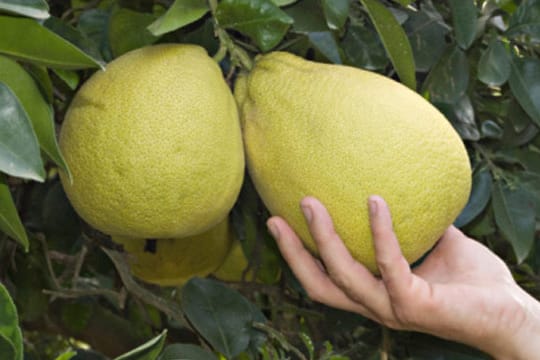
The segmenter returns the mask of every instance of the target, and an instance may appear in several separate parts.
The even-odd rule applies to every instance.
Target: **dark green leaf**
[[[13,346],[15,350],[15,355],[14,360],[23,360],[23,340],[16,308],[7,290],[4,285],[0,282],[0,335],[4,336]]]
[[[192,344],[173,344],[166,347],[164,351],[160,355],[157,360],[216,360],[218,359],[215,355],[200,347]]]
[[[10,340],[6,337],[0,333],[0,354],[7,360],[15,360],[16,358],[16,351],[14,346]]]
[[[113,58],[109,42],[108,30],[111,13],[108,11],[101,9],[91,9],[81,13],[78,23],[77,28],[97,45],[102,56],[107,62]]]
[[[482,168],[474,174],[472,181],[472,190],[467,204],[458,217],[454,222],[454,225],[458,227],[462,227],[470,222],[482,212],[488,203],[491,196],[492,178],[489,170],[485,168]]]
[[[56,181],[49,185],[40,208],[41,212],[41,218],[43,222],[41,228],[47,239],[49,248],[70,248],[69,244],[72,244],[74,239],[77,239],[81,232],[81,225],[80,220],[67,197],[60,182]]]
[[[510,57],[503,43],[499,39],[494,39],[482,55],[478,63],[478,69],[477,76],[479,80],[488,85],[494,85],[498,86],[504,84],[509,78],[511,70]]]
[[[501,144],[507,147],[514,147],[526,144],[536,137],[539,131],[539,129],[517,101],[518,100],[514,98],[508,106],[507,113],[503,115],[506,121],[503,125],[503,136],[501,140]]]
[[[26,68],[28,72],[32,77],[38,86],[42,95],[47,103],[51,104],[53,101],[53,85],[46,66],[31,64],[27,64]]]
[[[520,58],[514,57],[511,62],[512,69],[509,80],[510,87],[518,102],[535,123],[540,126],[540,87],[537,85],[540,84],[540,60],[533,58]]]
[[[219,3],[216,14],[219,24],[225,28],[236,30],[251,38],[263,52],[268,51],[274,47],[282,40],[288,29],[294,20],[273,3],[269,0],[224,0]]]
[[[109,24],[109,42],[113,55],[117,57],[127,52],[154,43],[159,37],[153,36],[147,28],[156,18],[151,14],[138,12],[124,8],[120,8],[111,13]]]
[[[500,181],[495,183],[493,188],[492,203],[496,222],[502,233],[512,246],[518,263],[521,263],[527,256],[532,247],[534,241],[535,223],[535,205],[529,192],[522,188],[511,189]]]
[[[343,28],[348,17],[349,9],[349,0],[322,0],[322,5],[327,24],[329,29],[334,30],[339,30]]]
[[[217,281],[209,279],[193,278],[182,289],[182,303],[186,316],[202,336],[218,351],[228,358],[232,358],[247,349],[250,341],[251,325],[253,318],[249,302],[237,292]]]
[[[8,186],[3,175],[0,172],[0,230],[20,243],[27,252],[30,244],[24,227],[20,219]]]
[[[506,34],[509,36],[524,34],[530,35],[533,39],[540,39],[540,0],[530,0],[526,1],[523,1],[509,19],[509,27]]]
[[[384,48],[380,42],[374,30],[369,28],[352,25],[349,26],[345,35],[342,40],[341,45],[346,57],[346,63],[362,68],[370,70],[380,70],[385,68],[388,64],[388,60]]]
[[[209,10],[208,2],[205,0],[176,0],[167,11],[165,14],[164,14],[150,25],[148,26],[148,30],[155,36],[159,36],[178,29],[182,27],[198,20],[204,16]]]
[[[416,83],[414,59],[410,43],[403,29],[389,10],[381,3],[377,0],[360,0],[366,9],[379,35],[387,53],[402,83],[416,91]]]
[[[59,149],[56,138],[52,110],[49,104],[46,103],[34,81],[30,75],[16,62],[3,56],[0,56],[0,81],[5,83],[15,95],[22,106],[24,112],[31,122],[34,131],[40,146],[47,155],[61,168],[69,174],[67,165]],[[31,149],[31,144],[28,148]]]
[[[115,358],[115,360],[155,360],[163,348],[168,330],[164,330],[162,333],[144,344],[120,356]]]
[[[8,86],[0,81],[0,127],[2,131],[0,134],[0,170],[12,176],[40,181],[44,181],[45,177],[45,172],[40,154],[38,142],[31,124],[26,113],[15,95]]]
[[[24,16],[31,17],[37,19],[45,19],[49,17],[49,7],[47,3],[43,0],[0,0],[0,11],[4,11]]]
[[[428,92],[431,102],[442,102],[450,104],[454,103],[464,95],[469,82],[469,71],[467,59],[465,53],[457,46],[448,49],[431,71],[423,86],[423,92]]]
[[[434,104],[450,121],[456,130],[460,135],[462,139],[476,141],[480,139],[480,133],[478,130],[475,120],[474,109],[468,96],[464,95],[453,104],[435,102]]]
[[[102,68],[105,64],[105,63],[101,56],[100,52],[96,43],[85,35],[78,29],[74,28],[55,17],[50,17],[42,24],[47,28],[56,34],[83,51],[87,55],[91,57],[95,62],[100,64]]]
[[[484,137],[494,139],[501,139],[503,136],[503,130],[497,123],[492,120],[487,120],[482,123],[481,128],[481,132],[483,136]]]
[[[53,67],[76,69],[98,67],[102,65],[97,62],[89,55],[32,19],[0,16],[0,27],[2,30],[0,33],[0,52],[27,61]]]
[[[476,32],[477,12],[474,0],[450,0],[449,2],[452,13],[455,37],[456,41],[461,48],[465,50],[469,48],[475,38]]]
[[[320,0],[302,0],[291,6],[286,8],[285,12],[293,19],[293,23],[291,31],[295,33],[305,34],[306,35],[311,32],[321,32],[328,31],[328,27],[325,19]]]
[[[329,60],[333,63],[338,64],[342,63],[337,42],[335,41],[334,37],[331,32],[327,31],[323,32],[313,32],[308,34],[308,38],[315,48],[320,52]]]
[[[524,171],[518,173],[518,177],[520,185],[530,194],[531,198],[535,205],[535,208],[538,209],[540,208],[540,173],[536,173],[531,171]],[[537,214],[536,217],[538,219],[540,218],[540,214]]]
[[[438,60],[446,48],[445,35],[449,32],[449,28],[444,22],[443,18],[430,1],[421,4],[420,11],[410,13],[408,19],[403,26],[408,36],[413,52],[417,71],[427,72]]]

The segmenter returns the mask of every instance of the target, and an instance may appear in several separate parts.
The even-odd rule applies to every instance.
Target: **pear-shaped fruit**
[[[285,218],[312,251],[317,252],[299,207],[300,200],[307,195],[315,196],[326,205],[334,221],[336,230],[354,257],[373,271],[377,271],[367,209],[368,195],[377,194],[385,198],[391,208],[395,230],[405,256],[409,262],[414,262],[430,249],[456,217],[467,202],[471,184],[470,166],[466,151],[461,139],[441,113],[417,93],[386,77],[353,67],[315,63],[286,53],[276,52],[260,57],[249,75],[239,79],[235,92],[240,108],[248,168],[258,192],[271,213]]]
[[[172,238],[188,236],[206,231],[224,219],[236,200],[243,179],[244,159],[239,120],[235,101],[218,65],[209,57],[203,48],[194,45],[166,44],[141,48],[121,56],[107,65],[106,70],[95,73],[80,89],[69,108],[60,134],[60,146],[72,173],[72,182],[61,172],[62,183],[73,206],[83,219],[102,232],[112,235],[141,238]]]
[[[164,239],[147,239],[113,236],[111,240],[122,245],[128,254],[128,261],[133,275],[146,282],[163,286],[181,286],[191,278],[195,276],[207,276],[221,266],[230,251],[233,238],[230,232],[228,218],[211,229],[201,234],[184,238]]]

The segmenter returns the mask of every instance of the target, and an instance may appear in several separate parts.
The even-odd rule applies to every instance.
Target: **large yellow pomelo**
[[[168,44],[141,48],[123,55],[107,65],[106,70],[95,73],[78,92],[68,110],[60,135],[60,146],[73,175],[73,183],[62,173],[62,182],[68,196],[77,212],[94,227],[110,235],[144,238],[182,237],[204,232],[225,218],[236,199],[243,179],[244,159],[239,121],[235,102],[218,66],[202,48],[194,45]]]
[[[249,262],[245,255],[240,242],[238,239],[234,238],[230,249],[222,264],[220,266],[212,275],[221,280],[228,281],[242,281],[243,279],[250,280],[253,278],[253,273],[251,270],[247,270],[249,266]],[[248,272],[245,275],[244,272]]]
[[[302,197],[309,195],[319,198],[327,207],[334,220],[337,231],[354,257],[373,271],[377,272],[367,212],[368,195],[377,194],[385,198],[391,208],[395,229],[405,256],[409,262],[415,261],[431,247],[453,221],[467,201],[471,184],[470,165],[464,145],[448,121],[435,108],[419,95],[399,83],[378,74],[346,66],[322,64],[308,61],[287,53],[277,52],[260,57],[249,75],[239,79],[235,92],[240,108],[248,168],[257,190],[271,213],[285,218],[312,251],[316,250],[299,207]]]
[[[191,278],[195,276],[207,276],[218,268],[224,261],[231,247],[232,239],[227,218],[216,226],[201,234],[183,238],[159,239],[147,239],[113,236],[112,240],[117,243],[122,244],[128,255],[128,262],[133,275],[149,283],[165,286],[181,286]]]

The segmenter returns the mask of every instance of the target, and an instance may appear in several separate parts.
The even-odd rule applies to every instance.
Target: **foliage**
[[[238,70],[249,69],[256,54],[276,50],[290,51],[308,59],[360,67],[392,77],[415,89],[444,113],[466,143],[474,171],[471,197],[455,224],[499,254],[508,263],[521,287],[540,298],[540,246],[537,241],[540,217],[540,0],[477,0],[418,1],[360,0],[189,0],[162,1],[86,0],[0,0],[0,223],[0,280],[5,286],[0,287],[0,353],[3,359],[19,359],[23,356],[29,359],[151,359],[257,359],[297,358],[302,359],[482,359],[486,356],[464,346],[414,333],[389,331],[359,316],[330,309],[311,302],[282,261],[264,226],[268,214],[247,178],[231,217],[248,258],[255,278],[228,284],[209,279],[193,279],[182,289],[152,287],[138,282],[129,275],[124,259],[108,238],[83,223],[71,208],[58,181],[58,168],[69,171],[56,142],[56,131],[76,90],[95,70],[125,52],[146,45],[165,42],[187,42],[202,45],[218,61],[231,85]]]

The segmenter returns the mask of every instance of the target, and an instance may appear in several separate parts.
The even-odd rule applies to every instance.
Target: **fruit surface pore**
[[[240,78],[235,89],[235,96],[239,104],[249,172],[261,197],[272,214],[284,217],[312,251],[317,252],[299,207],[300,200],[307,195],[315,196],[325,204],[334,220],[335,228],[354,257],[373,271],[377,272],[367,210],[367,198],[373,194],[381,195],[388,203],[392,212],[394,227],[404,254],[409,263],[419,259],[436,241],[453,221],[467,202],[471,184],[470,166],[464,144],[445,117],[423,98],[399,83],[378,74],[346,66],[322,64],[308,61],[287,53],[276,52],[260,57],[250,74]]]
[[[68,110],[60,135],[60,145],[73,176],[73,183],[62,173],[62,182],[69,198],[77,212],[91,225],[107,234],[141,238],[164,238],[188,236],[206,231],[225,218],[236,199],[243,179],[244,159],[237,110],[232,94],[224,80],[220,69],[200,46],[172,44],[154,46],[133,50],[108,64],[106,70],[95,73],[78,92]]]

